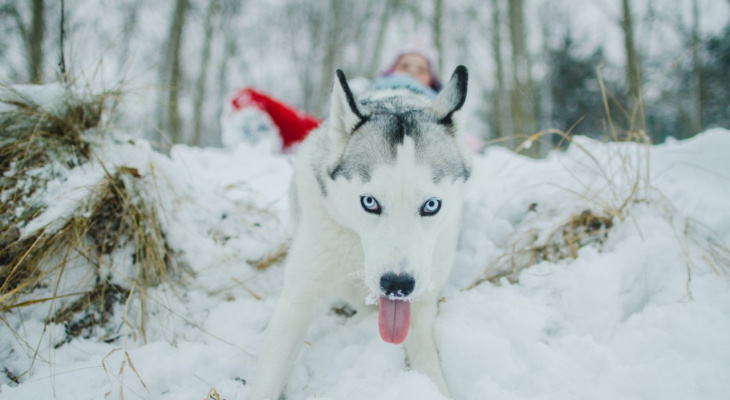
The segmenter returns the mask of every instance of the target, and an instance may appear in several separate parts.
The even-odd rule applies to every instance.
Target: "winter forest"
[[[435,47],[441,79],[446,79],[457,64],[468,65],[473,72],[469,106],[471,130],[482,139],[514,147],[528,135],[548,128],[600,137],[608,132],[603,99],[613,108],[614,123],[624,131],[644,129],[657,144],[669,137],[686,138],[707,128],[730,125],[728,66],[730,62],[730,3],[722,0],[633,0],[545,1],[539,0],[431,1],[388,0],[369,2],[342,0],[316,1],[278,1],[181,0],[151,3],[135,0],[106,2],[75,0],[63,2],[3,0],[1,8],[0,72],[8,82],[49,82],[60,78],[59,62],[63,54],[66,73],[73,80],[110,89],[117,87],[140,99],[134,118],[145,118],[144,134],[163,144],[217,145],[222,105],[235,88],[253,86],[315,115],[324,116],[334,69],[341,68],[350,76],[376,77],[399,49],[426,43]]]
[[[338,301],[312,319],[281,391],[284,399],[371,400],[727,399],[730,392],[730,226],[730,0],[165,0],[0,0],[0,399],[252,400],[265,335],[272,322],[295,241],[291,184],[302,147],[282,150],[283,129],[261,115],[234,109],[242,88],[253,88],[320,122],[329,116],[336,69],[342,70],[351,84],[378,80],[405,49],[428,49],[443,84],[460,65],[468,67],[468,93],[456,125],[448,115],[437,122],[455,148],[463,144],[464,178],[463,208],[449,220],[456,249],[448,280],[438,294],[431,352],[444,377],[435,379],[414,367],[403,345],[384,339],[379,313],[386,297],[371,292],[361,313]],[[404,311],[405,331],[410,325],[410,300],[387,299]],[[411,215],[419,221],[432,199],[441,211],[441,199],[431,198]],[[391,187],[407,187],[417,174],[403,174]],[[253,132],[278,143],[237,140]],[[348,277],[365,287],[362,270]],[[426,246],[420,241],[412,246],[427,258]],[[380,218],[376,200],[367,217]],[[328,184],[344,182],[330,170]],[[419,169],[430,160],[413,157]],[[338,234],[361,234],[342,226]],[[363,251],[354,244],[341,253]]]

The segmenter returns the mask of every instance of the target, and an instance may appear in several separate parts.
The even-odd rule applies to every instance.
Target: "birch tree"
[[[368,71],[368,75],[372,77],[376,75],[379,66],[381,61],[382,53],[382,49],[385,41],[385,37],[390,24],[391,17],[396,11],[400,2],[399,0],[387,0],[385,3],[378,27],[378,31],[371,61]]]
[[[692,78],[693,106],[691,122],[691,133],[695,134],[703,130],[703,119],[702,121],[703,111],[702,84],[702,66],[700,48],[699,21],[699,9],[698,0],[692,0],[692,32],[691,36],[692,54]]]
[[[507,94],[505,84],[504,62],[502,56],[502,40],[501,31],[502,25],[501,10],[499,0],[491,0],[491,25],[492,53],[495,65],[495,90],[491,97],[492,105],[493,130],[494,128],[493,137],[496,139],[502,139],[507,133],[508,129],[506,126],[506,116],[508,112],[506,105]]]
[[[43,54],[42,49],[45,31],[45,6],[43,0],[32,0],[32,16],[30,30],[28,36],[29,64],[29,74],[31,83],[41,83],[42,79],[43,63]]]
[[[524,0],[509,0],[508,8],[512,54],[512,73],[513,81],[511,97],[512,125],[516,134],[523,135],[529,135],[536,132],[536,116],[534,96],[534,86],[532,78],[530,60],[527,47],[527,39],[524,14]],[[539,156],[541,150],[538,141],[527,149],[526,153],[532,156]]]
[[[42,79],[43,65],[44,60],[43,53],[43,45],[45,34],[45,5],[44,0],[31,0],[30,21],[26,24],[17,4],[11,2],[4,4],[0,7],[0,14],[7,16],[13,21],[26,53],[27,64],[27,78],[29,83],[41,83]]]
[[[635,41],[630,0],[622,0],[623,17],[621,23],[622,28],[624,32],[624,40],[626,56],[626,79],[628,87],[628,95],[635,100],[639,100],[641,83],[640,64],[635,45]]]
[[[135,35],[134,35],[137,28],[142,0],[135,0],[123,5],[124,6],[116,11],[122,13],[123,23],[120,57],[120,61],[118,67],[118,72],[122,74],[125,67],[125,63],[129,62],[131,48]]]
[[[202,121],[203,119],[203,103],[206,92],[208,69],[211,53],[211,45],[213,34],[213,21],[218,11],[219,5],[219,0],[209,0],[206,14],[204,30],[204,39],[201,52],[199,75],[197,80],[194,105],[193,137],[191,143],[193,145],[200,145]]]
[[[444,10],[443,0],[435,0],[434,4],[433,27],[433,37],[437,60],[436,59],[437,67],[437,71],[443,71],[443,57],[442,34],[442,17]]]
[[[322,115],[326,112],[324,108],[325,104],[324,98],[327,98],[330,91],[332,80],[336,67],[337,58],[341,46],[342,22],[341,16],[342,12],[341,8],[342,4],[342,0],[330,0],[330,16],[329,29],[326,46],[326,51],[323,62],[322,74],[320,82],[320,89],[318,95],[318,114]]]
[[[189,0],[176,0],[167,45],[166,59],[164,64],[166,77],[167,103],[167,123],[165,127],[169,133],[171,142],[174,143],[180,143],[182,136],[181,121],[179,111],[180,90],[182,84],[181,57],[182,36],[185,23],[185,18],[189,4]]]

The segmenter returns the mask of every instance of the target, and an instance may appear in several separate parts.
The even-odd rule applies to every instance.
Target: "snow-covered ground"
[[[456,399],[726,399],[730,391],[730,283],[725,266],[710,254],[722,254],[730,242],[730,158],[730,132],[718,128],[688,140],[651,147],[628,144],[607,144],[578,138],[566,153],[553,152],[546,160],[532,160],[495,147],[476,160],[455,267],[440,307],[435,332],[446,378]],[[143,140],[106,143],[101,151],[106,164],[137,168],[142,176],[154,180],[167,239],[196,275],[185,279],[182,286],[153,288],[146,293],[151,306],[146,343],[116,314],[118,338],[108,343],[97,338],[75,339],[57,349],[53,346],[65,336],[63,326],[44,326],[48,303],[21,308],[5,315],[0,330],[0,399],[137,399],[204,399],[214,387],[221,399],[247,399],[263,332],[280,292],[284,266],[280,264],[259,272],[246,263],[261,257],[287,239],[287,191],[292,168],[289,156],[273,155],[265,145],[254,148],[242,145],[230,150],[174,147],[169,158],[151,151]],[[406,368],[403,348],[382,342],[378,333],[376,312],[352,320],[333,313],[319,316],[309,329],[303,352],[294,365],[286,390],[287,399],[443,399],[426,376]],[[518,282],[485,283],[466,289],[485,274],[493,275],[510,266],[508,254],[521,246],[544,244],[555,230],[585,210],[614,217],[606,236],[577,250],[577,256],[540,262],[520,272]],[[94,163],[74,169],[73,176],[49,191],[49,205],[77,198],[92,180]],[[20,384],[10,382],[5,371],[20,377]],[[623,202],[634,191],[633,201]]]

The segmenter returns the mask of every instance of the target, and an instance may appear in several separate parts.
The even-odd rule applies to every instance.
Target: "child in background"
[[[430,97],[436,97],[441,88],[441,84],[438,78],[437,73],[436,64],[426,51],[413,49],[404,51],[398,54],[395,60],[387,70],[382,73],[379,79],[375,81],[370,89],[375,90],[403,88],[409,89],[417,93],[426,95]]]
[[[239,117],[223,121],[223,145],[230,148],[241,142],[256,144],[270,135],[271,125],[275,126],[279,132],[276,145],[283,152],[290,152],[305,138],[309,132],[321,124],[322,119],[307,114],[252,88],[244,88],[235,94],[231,102],[230,115]],[[427,50],[417,49],[408,49],[399,53],[389,67],[373,83],[363,78],[357,78],[350,81],[350,87],[355,94],[367,91],[405,88],[419,94],[435,98],[442,87],[438,77],[434,58]],[[467,144],[474,150],[479,150],[467,140]]]

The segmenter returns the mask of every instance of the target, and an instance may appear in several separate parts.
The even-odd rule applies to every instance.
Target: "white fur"
[[[416,286],[409,299],[413,301],[411,324],[405,347],[412,368],[427,374],[445,395],[450,394],[442,372],[433,334],[433,325],[437,312],[437,298],[450,272],[459,229],[464,179],[443,179],[434,184],[431,168],[417,161],[414,140],[407,136],[399,147],[395,164],[374,165],[370,181],[363,183],[360,177],[317,180],[315,165],[335,162],[343,153],[347,140],[346,135],[358,121],[348,109],[346,96],[339,84],[335,83],[329,123],[312,133],[302,146],[295,167],[294,185],[296,204],[297,226],[293,243],[287,260],[283,292],[269,325],[264,343],[258,359],[258,371],[253,383],[252,400],[277,399],[303,343],[307,328],[313,316],[324,311],[337,299],[345,300],[360,313],[366,312],[365,298],[380,295],[379,280],[384,272],[408,272],[415,278]],[[373,195],[384,209],[382,215],[375,215],[364,211],[360,203],[361,195]],[[423,203],[434,197],[442,200],[441,210],[435,216],[423,217],[418,212]],[[325,182],[326,196],[322,194],[321,181]],[[321,157],[323,147],[327,149],[326,157]]]

